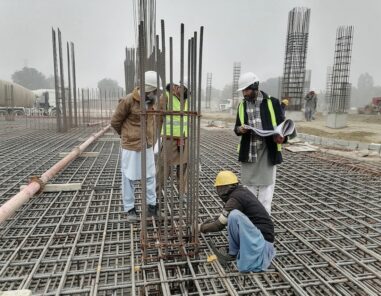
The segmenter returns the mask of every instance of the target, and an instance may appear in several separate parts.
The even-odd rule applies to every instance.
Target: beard
[[[255,101],[258,95],[258,90],[253,91],[250,95],[245,95],[244,98],[246,101]]]

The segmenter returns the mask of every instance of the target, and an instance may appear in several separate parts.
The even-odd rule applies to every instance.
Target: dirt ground
[[[370,115],[348,114],[347,121],[347,127],[339,129],[333,129],[326,127],[325,118],[322,114],[317,114],[316,119],[311,122],[296,122],[296,125],[298,132],[313,135],[330,138],[369,143],[381,143],[381,115]],[[228,113],[217,112],[215,113],[203,113],[202,118],[207,121],[224,121],[229,124],[234,124],[235,120],[235,116]]]
[[[348,114],[347,121],[347,127],[340,129],[332,129],[325,126],[325,117],[321,114],[317,114],[316,119],[311,122],[296,122],[297,132],[329,138],[346,140],[351,141],[357,141],[365,143],[381,143],[381,116],[377,115]],[[324,147],[315,147],[321,152],[345,157],[372,164],[377,166],[381,166],[381,158],[379,154],[375,152],[363,151],[346,151],[342,149],[332,147],[328,149]],[[235,115],[231,115],[228,113],[219,113],[203,113],[203,126],[206,127],[212,120],[216,126],[223,126],[231,129],[235,122]],[[215,129],[217,127],[211,127],[211,129]]]
[[[348,114],[347,121],[347,127],[339,129],[333,129],[326,127],[325,121],[325,117],[318,113],[316,120],[309,122],[297,122],[296,124],[298,132],[324,137],[338,139],[368,143],[381,143],[381,116],[377,115]]]

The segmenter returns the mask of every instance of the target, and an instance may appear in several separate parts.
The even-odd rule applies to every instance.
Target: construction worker
[[[304,97],[305,103],[305,117],[306,121],[310,121],[315,118],[313,117],[316,111],[317,103],[317,96],[313,90],[307,93],[308,94]]]
[[[186,175],[188,153],[187,142],[187,116],[183,116],[183,130],[181,136],[181,117],[178,115],[166,115],[166,123],[164,126],[162,117],[160,124],[161,128],[162,144],[160,150],[160,160],[157,169],[157,175],[158,181],[156,187],[156,193],[159,197],[159,188],[164,186],[164,180],[166,180],[170,174],[173,166],[176,166],[177,187],[181,197],[185,197],[187,181]],[[188,91],[188,86],[185,81],[183,84],[183,91],[184,105],[181,109],[181,83],[177,84],[172,84],[172,89],[169,83],[166,88],[166,93],[160,99],[160,110],[184,111],[188,111],[188,96],[190,95]],[[164,164],[164,143],[166,148],[166,164]],[[166,172],[168,176],[164,176],[164,165],[167,166]],[[180,179],[182,173],[183,181],[180,189]],[[180,164],[182,163],[183,169],[180,173]],[[181,149],[183,154],[180,160],[180,153]],[[170,96],[170,92],[172,93],[172,97]],[[172,98],[172,102],[168,101]]]
[[[271,213],[271,204],[275,185],[276,175],[276,165],[282,163],[281,145],[287,139],[279,135],[262,138],[249,129],[245,129],[245,125],[265,130],[272,130],[285,119],[278,99],[269,96],[264,92],[259,90],[259,79],[254,73],[250,72],[241,75],[238,82],[239,86],[238,91],[242,91],[244,98],[240,103],[238,107],[234,131],[241,139],[238,149],[239,156],[238,158],[241,163],[241,178],[242,184],[247,186],[250,191],[256,196],[263,205],[270,215]]]
[[[275,256],[274,241],[274,225],[267,211],[250,190],[240,185],[236,176],[232,171],[220,171],[217,176],[215,182],[217,193],[224,203],[223,211],[216,220],[212,222],[207,222],[199,225],[199,231],[203,233],[222,231],[227,225],[228,237],[228,252],[223,250],[219,250],[214,246],[213,242],[209,242],[215,254],[222,264],[236,260],[239,272],[253,272],[266,271],[270,265],[272,260]]]
[[[281,107],[283,114],[284,118],[285,117],[285,113],[289,103],[288,99],[283,99],[281,102]]]
[[[141,179],[141,145],[140,106],[141,95],[139,87],[136,87],[133,92],[121,99],[111,120],[111,125],[121,137],[121,151],[122,191],[124,212],[126,213],[128,222],[137,222],[137,214],[135,206],[134,186],[134,182]],[[154,115],[147,114],[147,129],[146,140],[147,138],[146,161],[147,206],[147,217],[156,216],[157,212],[155,186],[156,188],[155,175],[155,167],[153,147],[154,142]],[[145,85],[144,87],[146,110],[154,110],[154,104],[157,99],[157,73],[153,71],[145,72]]]

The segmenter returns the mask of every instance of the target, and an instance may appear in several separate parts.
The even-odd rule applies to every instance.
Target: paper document
[[[266,137],[274,135],[280,135],[283,137],[291,135],[292,137],[296,136],[295,124],[294,123],[291,119],[287,119],[280,124],[273,129],[275,130],[264,130],[256,128],[250,127],[252,126],[244,125],[244,129],[249,129],[253,131],[258,135],[262,137]]]

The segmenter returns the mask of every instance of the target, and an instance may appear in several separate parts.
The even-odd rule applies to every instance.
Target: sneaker
[[[222,248],[218,248],[210,241],[208,242],[211,247],[213,252],[217,257],[222,266],[227,266],[228,263],[235,260],[236,258],[236,256],[232,255],[230,255],[227,251]]]
[[[127,222],[132,223],[137,222],[138,218],[137,220],[137,215],[136,210],[137,209],[134,208],[130,209],[127,213]]]

